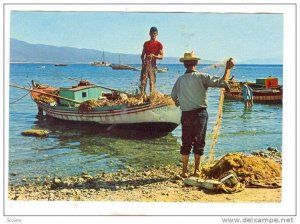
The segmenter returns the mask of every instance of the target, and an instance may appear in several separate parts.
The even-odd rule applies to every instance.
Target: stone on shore
[[[49,133],[49,131],[40,129],[30,129],[28,130],[24,131],[21,133],[23,136],[27,136],[42,137],[48,137]]]
[[[38,183],[24,182],[18,186],[9,186],[9,199],[21,201],[39,200],[54,201],[71,201],[124,201],[157,202],[240,202],[281,202],[281,189],[268,185],[274,189],[252,188],[251,184],[259,187],[255,181],[262,179],[266,181],[276,177],[281,180],[281,164],[275,162],[268,159],[256,156],[252,156],[229,154],[224,157],[212,167],[207,170],[204,169],[202,174],[208,177],[208,170],[210,171],[211,178],[218,179],[218,173],[232,169],[235,171],[241,181],[251,188],[247,188],[243,191],[235,194],[211,194],[200,188],[187,186],[183,183],[182,179],[176,178],[181,171],[181,167],[176,165],[170,165],[163,167],[155,167],[150,169],[136,170],[126,166],[126,172],[106,173],[102,171],[95,175],[92,175],[85,172],[77,176],[48,178],[45,182]],[[193,170],[193,164],[189,164],[189,171]],[[264,187],[264,185],[259,186]]]

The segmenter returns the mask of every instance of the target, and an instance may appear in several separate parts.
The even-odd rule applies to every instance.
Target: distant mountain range
[[[67,64],[76,64],[74,63],[88,64],[94,61],[102,61],[103,52],[98,50],[90,49],[81,49],[69,47],[58,47],[49,45],[39,44],[31,44],[26,42],[11,38],[10,47],[10,62],[15,63],[49,63],[58,64],[62,63]],[[113,63],[119,63],[119,57],[122,64],[140,64],[141,62],[140,55],[132,54],[116,53],[106,52],[105,50],[104,54],[106,62]],[[176,57],[165,57],[161,63],[164,64],[177,64],[179,59]]]
[[[98,50],[90,49],[81,49],[70,47],[60,47],[48,45],[40,44],[32,44],[12,38],[10,40],[10,63],[33,63],[70,64],[88,64],[94,61],[101,61],[102,59],[103,52]],[[104,51],[105,61],[111,63],[119,63],[119,57],[122,64],[141,64],[140,54],[135,54],[113,53]],[[240,64],[282,64],[282,59],[274,58],[270,59],[251,60],[240,62]],[[177,57],[164,57],[160,64],[179,64],[179,58]],[[201,60],[201,64],[212,64],[217,62],[208,60]]]

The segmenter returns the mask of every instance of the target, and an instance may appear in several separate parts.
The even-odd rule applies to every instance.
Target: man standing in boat
[[[183,167],[181,177],[186,178],[188,177],[188,165],[189,155],[193,146],[193,150],[195,162],[194,176],[200,176],[200,165],[201,157],[204,152],[206,132],[207,128],[208,114],[206,109],[207,107],[207,91],[208,87],[215,87],[229,89],[229,85],[225,80],[226,75],[234,65],[231,58],[227,61],[224,76],[221,78],[202,73],[196,70],[196,67],[199,59],[193,51],[191,52],[186,52],[183,58],[180,58],[180,62],[183,62],[186,69],[186,71],[183,75],[179,77],[173,87],[171,95],[172,98],[182,111],[181,123],[182,125],[182,144],[180,152],[182,156]]]
[[[158,33],[158,29],[155,27],[151,27],[150,30],[149,34],[150,36],[150,40],[145,42],[143,46],[143,50],[141,55],[142,65],[142,69],[140,79],[140,85],[139,87],[141,96],[145,99],[145,91],[147,83],[147,79],[149,78],[150,84],[150,95],[155,97],[156,91],[155,87],[156,79],[156,72],[155,74],[156,66],[156,60],[162,60],[163,58],[163,47],[162,43],[157,40]]]

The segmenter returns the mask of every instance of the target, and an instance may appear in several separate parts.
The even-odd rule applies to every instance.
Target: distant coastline
[[[10,59],[11,63],[19,63],[54,64],[58,63],[69,64],[89,64],[94,61],[101,61],[104,53],[105,53],[105,60],[110,63],[118,64],[121,57],[122,64],[141,64],[140,54],[114,53],[106,51],[101,51],[93,49],[83,49],[68,47],[59,47],[50,45],[38,44],[31,44],[24,41],[19,40],[12,38],[10,40]],[[262,65],[282,65],[282,58],[270,58],[266,59],[252,59],[245,61],[241,61],[240,65],[241,64],[258,65],[264,64]],[[179,64],[179,57],[169,57],[165,56],[161,64]],[[202,59],[200,64],[213,64],[218,63],[218,61],[212,60]]]
[[[49,65],[60,64],[57,62],[33,62],[11,61],[10,64],[42,64]],[[260,66],[283,66],[283,64],[252,64],[254,63],[248,64],[244,63],[240,64],[238,63],[235,65],[242,66],[249,66],[253,65]],[[70,65],[88,65],[91,63],[83,63],[77,62],[79,63],[67,63]],[[181,65],[181,63],[172,63],[164,64],[166,63],[161,63],[158,65]],[[210,65],[215,63],[201,63],[198,65]],[[141,63],[134,63],[131,65],[141,65]]]

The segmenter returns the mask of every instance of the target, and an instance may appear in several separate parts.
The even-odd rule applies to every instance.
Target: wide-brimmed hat
[[[189,52],[185,52],[184,54],[184,57],[182,58],[180,58],[180,62],[189,61],[196,61],[200,60],[193,51]]]

